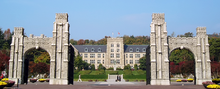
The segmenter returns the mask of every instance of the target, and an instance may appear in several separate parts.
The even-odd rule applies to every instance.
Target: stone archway
[[[50,63],[50,83],[48,84],[63,84],[65,85],[69,83],[68,78],[68,70],[69,50],[69,31],[68,14],[66,13],[57,13],[56,16],[54,24],[53,35],[53,37],[47,37],[42,34],[43,35],[39,36],[38,37],[31,34],[30,37],[25,37],[24,34],[24,28],[20,27],[15,27],[14,30],[14,34],[12,38],[11,49],[9,64],[9,78],[12,80],[16,81],[16,83],[18,83],[17,79],[22,79],[22,70],[24,66],[24,53],[28,50],[34,47],[35,49],[41,48],[45,49],[50,55],[51,58]],[[23,80],[22,80],[20,81],[25,81]]]
[[[176,49],[177,48],[187,48],[192,51],[193,55],[194,54],[196,66],[195,70],[196,74],[196,80],[195,80],[197,85],[201,85],[203,81],[210,81],[211,79],[211,72],[210,63],[209,50],[208,37],[206,34],[206,27],[199,27],[195,30],[197,30],[197,36],[195,37],[167,37],[167,32],[165,18],[164,14],[159,14],[155,13],[152,15],[151,30],[150,38],[151,56],[150,54],[151,62],[151,85],[170,85],[169,74],[169,61],[168,56],[172,50]]]

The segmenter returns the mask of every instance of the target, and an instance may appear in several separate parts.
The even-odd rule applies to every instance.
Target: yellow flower
[[[46,81],[46,79],[39,79],[39,81]]]
[[[218,89],[220,88],[220,85],[216,84],[211,84],[207,86],[207,88],[211,88]]]
[[[3,78],[2,81],[8,81],[10,79],[6,78]]]
[[[5,82],[0,81],[0,85],[7,85],[7,83]]]
[[[187,79],[187,81],[194,81],[192,80],[194,79],[191,78]]]
[[[176,82],[181,82],[181,79],[177,79]]]

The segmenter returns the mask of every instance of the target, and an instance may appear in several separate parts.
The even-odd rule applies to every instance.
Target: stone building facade
[[[123,69],[125,65],[129,64],[132,67],[134,67],[135,64],[139,65],[139,59],[144,56],[145,56],[147,47],[150,47],[147,45],[124,45],[123,40],[123,38],[107,38],[107,45],[72,45],[74,46],[76,55],[80,54],[82,56],[82,60],[83,60],[88,63],[93,64],[94,64],[96,69],[98,68],[99,64],[101,64],[107,68],[111,68],[110,67],[114,68],[115,65],[116,67],[117,68],[121,68]]]

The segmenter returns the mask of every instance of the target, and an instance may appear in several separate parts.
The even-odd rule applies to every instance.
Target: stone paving
[[[18,85],[15,85],[11,88],[7,88],[9,89],[206,89],[201,85],[193,85],[193,83],[189,83],[187,82],[183,83],[179,83],[175,82],[171,83],[172,84],[167,86],[165,85],[160,85],[162,86],[156,85],[146,85],[146,83],[144,82],[113,82],[110,83],[106,82],[74,82],[74,85],[50,85],[47,83],[43,83],[38,82],[34,83],[30,83],[26,85],[27,84],[21,85],[19,85],[19,88],[15,87]]]

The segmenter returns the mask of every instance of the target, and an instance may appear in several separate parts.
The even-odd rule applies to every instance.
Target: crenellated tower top
[[[63,23],[68,22],[68,14],[66,13],[56,13],[56,15],[55,20],[56,18],[55,22],[59,23]]]
[[[14,35],[24,35],[24,28],[22,27],[14,27]]]
[[[206,35],[206,27],[198,27],[196,28],[197,34],[197,36],[201,37],[205,37]]]
[[[165,14],[163,13],[153,13],[152,16],[152,22],[165,22]]]

